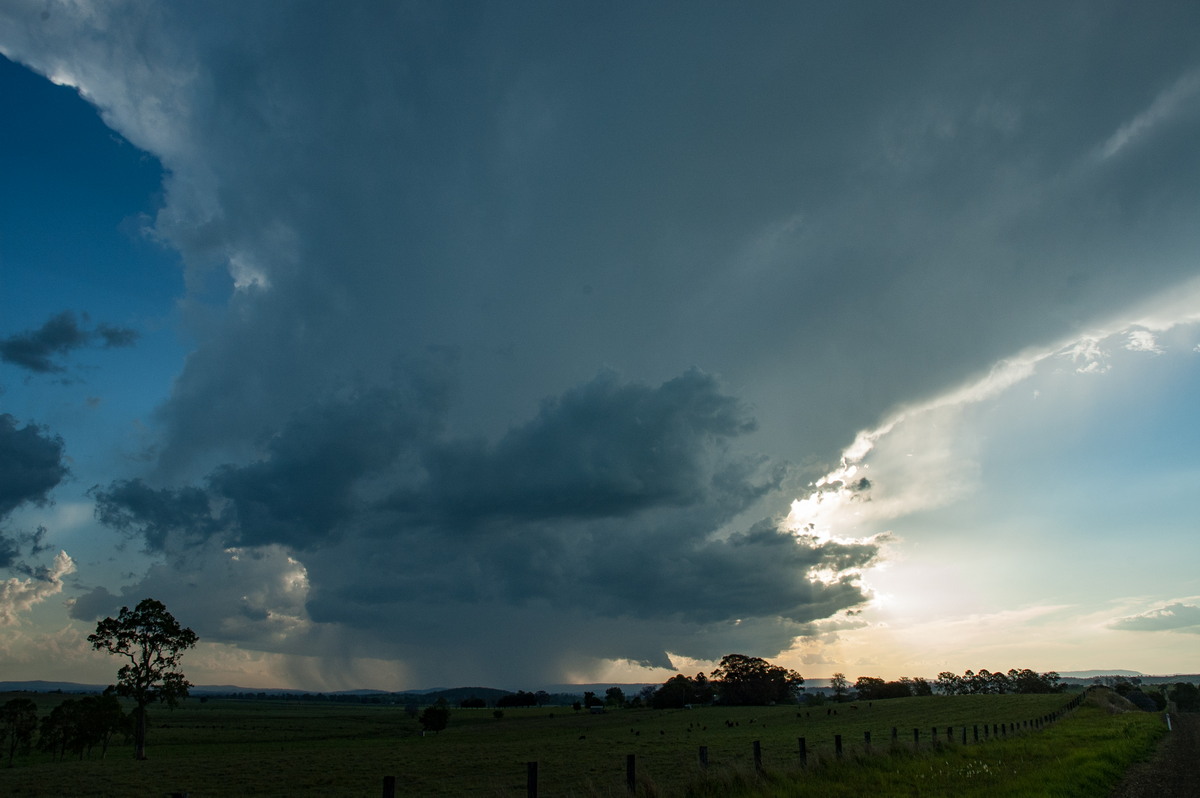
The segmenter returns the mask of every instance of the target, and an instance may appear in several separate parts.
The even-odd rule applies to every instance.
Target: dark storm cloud
[[[1193,76],[1200,62],[1196,4],[724,4],[655,5],[212,3],[157,5],[133,15],[120,3],[41,16],[22,7],[0,10],[4,51],[83,90],[118,133],[161,160],[168,175],[155,233],[183,255],[191,291],[181,305],[197,341],[159,417],[166,427],[155,471],[102,493],[100,501],[176,566],[213,544],[291,547],[309,570],[307,609],[324,627],[323,649],[389,650],[431,668],[421,635],[468,660],[472,652],[454,634],[495,644],[527,620],[547,630],[520,666],[593,655],[661,661],[663,652],[783,647],[813,617],[855,604],[860,590],[836,574],[869,561],[875,549],[793,539],[757,518],[787,511],[779,460],[811,463],[815,476],[893,408],[937,395],[1026,347],[1059,339],[1193,275],[1200,238]],[[395,359],[429,345],[453,352],[453,390],[398,401],[385,395],[414,368]],[[715,390],[705,374],[719,374],[739,400]],[[591,378],[605,366],[629,379]]]
[[[729,442],[753,429],[753,421],[736,399],[722,392],[713,377],[694,370],[655,387],[622,381],[608,372],[545,403],[535,419],[515,427],[491,446],[445,439],[437,433],[440,392],[355,391],[320,403],[285,425],[254,464],[217,468],[202,488],[154,489],[137,480],[115,483],[97,494],[97,516],[109,525],[141,536],[151,550],[175,552],[180,562],[196,557],[198,547],[283,545],[299,554],[311,583],[305,609],[314,621],[387,636],[399,624],[411,626],[413,605],[440,621],[442,631],[424,636],[425,647],[458,649],[463,607],[554,608],[548,615],[616,619],[647,630],[636,647],[620,636],[591,637],[588,652],[662,663],[667,652],[661,639],[649,654],[650,627],[670,622],[678,654],[710,650],[715,633],[739,618],[743,638],[759,625],[795,634],[804,624],[861,602],[865,596],[846,574],[869,563],[877,553],[875,545],[808,544],[764,521],[741,533],[725,527],[781,485],[785,468],[729,451]],[[843,575],[827,584],[809,576],[814,569]],[[220,638],[223,620],[212,619],[210,633]]]
[[[20,506],[27,504],[42,506],[50,502],[50,492],[70,473],[63,460],[65,446],[61,438],[52,435],[44,428],[32,424],[20,425],[14,417],[8,414],[0,414],[0,567],[10,567],[19,555],[20,547],[18,539],[10,536],[3,525],[9,515]],[[41,535],[36,535],[31,539],[35,553],[40,550]]]
[[[66,369],[54,359],[64,357],[74,350],[93,345],[97,345],[108,348],[133,346],[138,337],[137,331],[100,323],[95,329],[82,328],[72,312],[64,311],[51,318],[38,329],[15,334],[0,340],[0,360],[37,373],[48,373],[61,372]]]
[[[45,428],[30,424],[23,426],[10,414],[0,414],[0,520],[19,506],[28,503],[43,505],[49,501],[49,492],[69,474],[63,461],[64,445],[62,439],[51,435]]]
[[[92,492],[96,502],[95,513],[98,520],[116,530],[139,537],[144,540],[146,548],[152,551],[162,551],[173,534],[178,538],[177,543],[196,543],[204,540],[221,529],[219,521],[213,517],[210,496],[205,490],[196,487],[170,488],[153,488],[140,479],[113,482],[105,489],[93,488]]]
[[[415,494],[398,500],[400,508],[430,506],[433,510],[462,524],[493,518],[532,520],[547,518],[619,517],[657,506],[685,506],[702,500],[713,488],[714,475],[708,474],[715,444],[751,432],[755,425],[735,398],[720,394],[715,378],[693,370],[658,387],[620,382],[616,375],[608,372],[544,405],[535,420],[507,432],[493,447],[481,441],[433,448],[424,459],[430,481]]]

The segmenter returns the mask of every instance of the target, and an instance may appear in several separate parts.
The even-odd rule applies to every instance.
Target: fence
[[[1086,694],[1082,692],[1058,710],[1029,720],[999,724],[978,724],[944,727],[941,736],[937,726],[930,727],[928,741],[924,743],[932,750],[943,744],[977,744],[1031,731],[1038,731],[1059,720],[1080,705]],[[625,786],[631,794],[637,791],[637,759],[635,754],[627,754],[625,764]],[[526,793],[529,798],[537,798],[539,762],[531,761],[526,763]],[[798,765],[808,768],[811,759],[807,737],[797,737]],[[753,741],[752,746],[753,765],[756,772],[764,772],[761,741]],[[833,741],[834,759],[843,759],[848,755],[842,734],[834,734]],[[386,776],[383,781],[383,798],[396,798],[396,776]],[[697,752],[697,762],[702,769],[710,768],[709,747],[701,744]],[[876,755],[872,745],[872,732],[865,731],[859,752],[849,752]],[[912,750],[920,750],[923,740],[920,728],[912,728]],[[892,748],[900,744],[900,728],[891,727],[890,740]]]

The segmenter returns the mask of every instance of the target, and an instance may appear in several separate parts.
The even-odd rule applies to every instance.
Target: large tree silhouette
[[[728,654],[711,674],[722,703],[737,705],[761,705],[794,701],[804,682],[803,678],[798,672],[772,664],[761,658],[737,654]]]
[[[182,627],[160,601],[148,598],[141,601],[133,610],[123,606],[117,618],[107,617],[98,623],[96,632],[88,637],[93,646],[127,658],[130,662],[118,669],[117,693],[135,701],[135,759],[145,759],[146,729],[146,710],[151,703],[161,702],[173,707],[186,696],[191,685],[177,668],[183,651],[195,645],[199,637],[189,628]]]

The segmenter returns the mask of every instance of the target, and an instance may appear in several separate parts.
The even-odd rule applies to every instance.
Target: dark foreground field
[[[1106,795],[1133,761],[1146,758],[1162,729],[1161,715],[1113,712],[1088,703],[1061,720],[1038,729],[1035,721],[1065,706],[1071,695],[926,697],[837,706],[835,714],[792,707],[700,708],[689,710],[611,710],[599,716],[562,707],[506,711],[499,720],[488,710],[452,710],[449,728],[437,735],[421,736],[418,724],[399,707],[281,701],[191,700],[175,712],[154,711],[148,744],[149,761],[134,762],[130,745],[111,748],[106,759],[56,762],[40,752],[17,758],[15,767],[0,770],[0,795],[93,795],[160,796],[186,791],[191,797],[246,795],[379,796],[385,776],[396,776],[397,796],[526,795],[527,762],[537,761],[540,796],[625,795],[627,755],[634,754],[640,795],[754,795]],[[803,736],[809,753],[808,768],[801,769],[798,751]],[[39,695],[42,714],[64,697]],[[760,743],[762,775],[754,767],[754,742]],[[835,734],[843,738],[843,758],[834,757]],[[707,746],[709,768],[699,766],[699,747]],[[914,728],[920,735],[914,756]],[[965,725],[969,744],[960,742]]]

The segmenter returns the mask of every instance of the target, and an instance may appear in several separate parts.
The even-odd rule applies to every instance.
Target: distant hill
[[[1123,676],[1128,678],[1135,677],[1140,677],[1144,675],[1137,671],[1115,669],[1110,670],[1092,670],[1065,672],[1059,672],[1060,677],[1078,679],[1090,679],[1101,676]]]
[[[101,693],[108,685],[92,685],[69,682],[61,682],[35,680],[31,681],[6,681],[0,682],[0,692],[52,692],[75,693]]]

